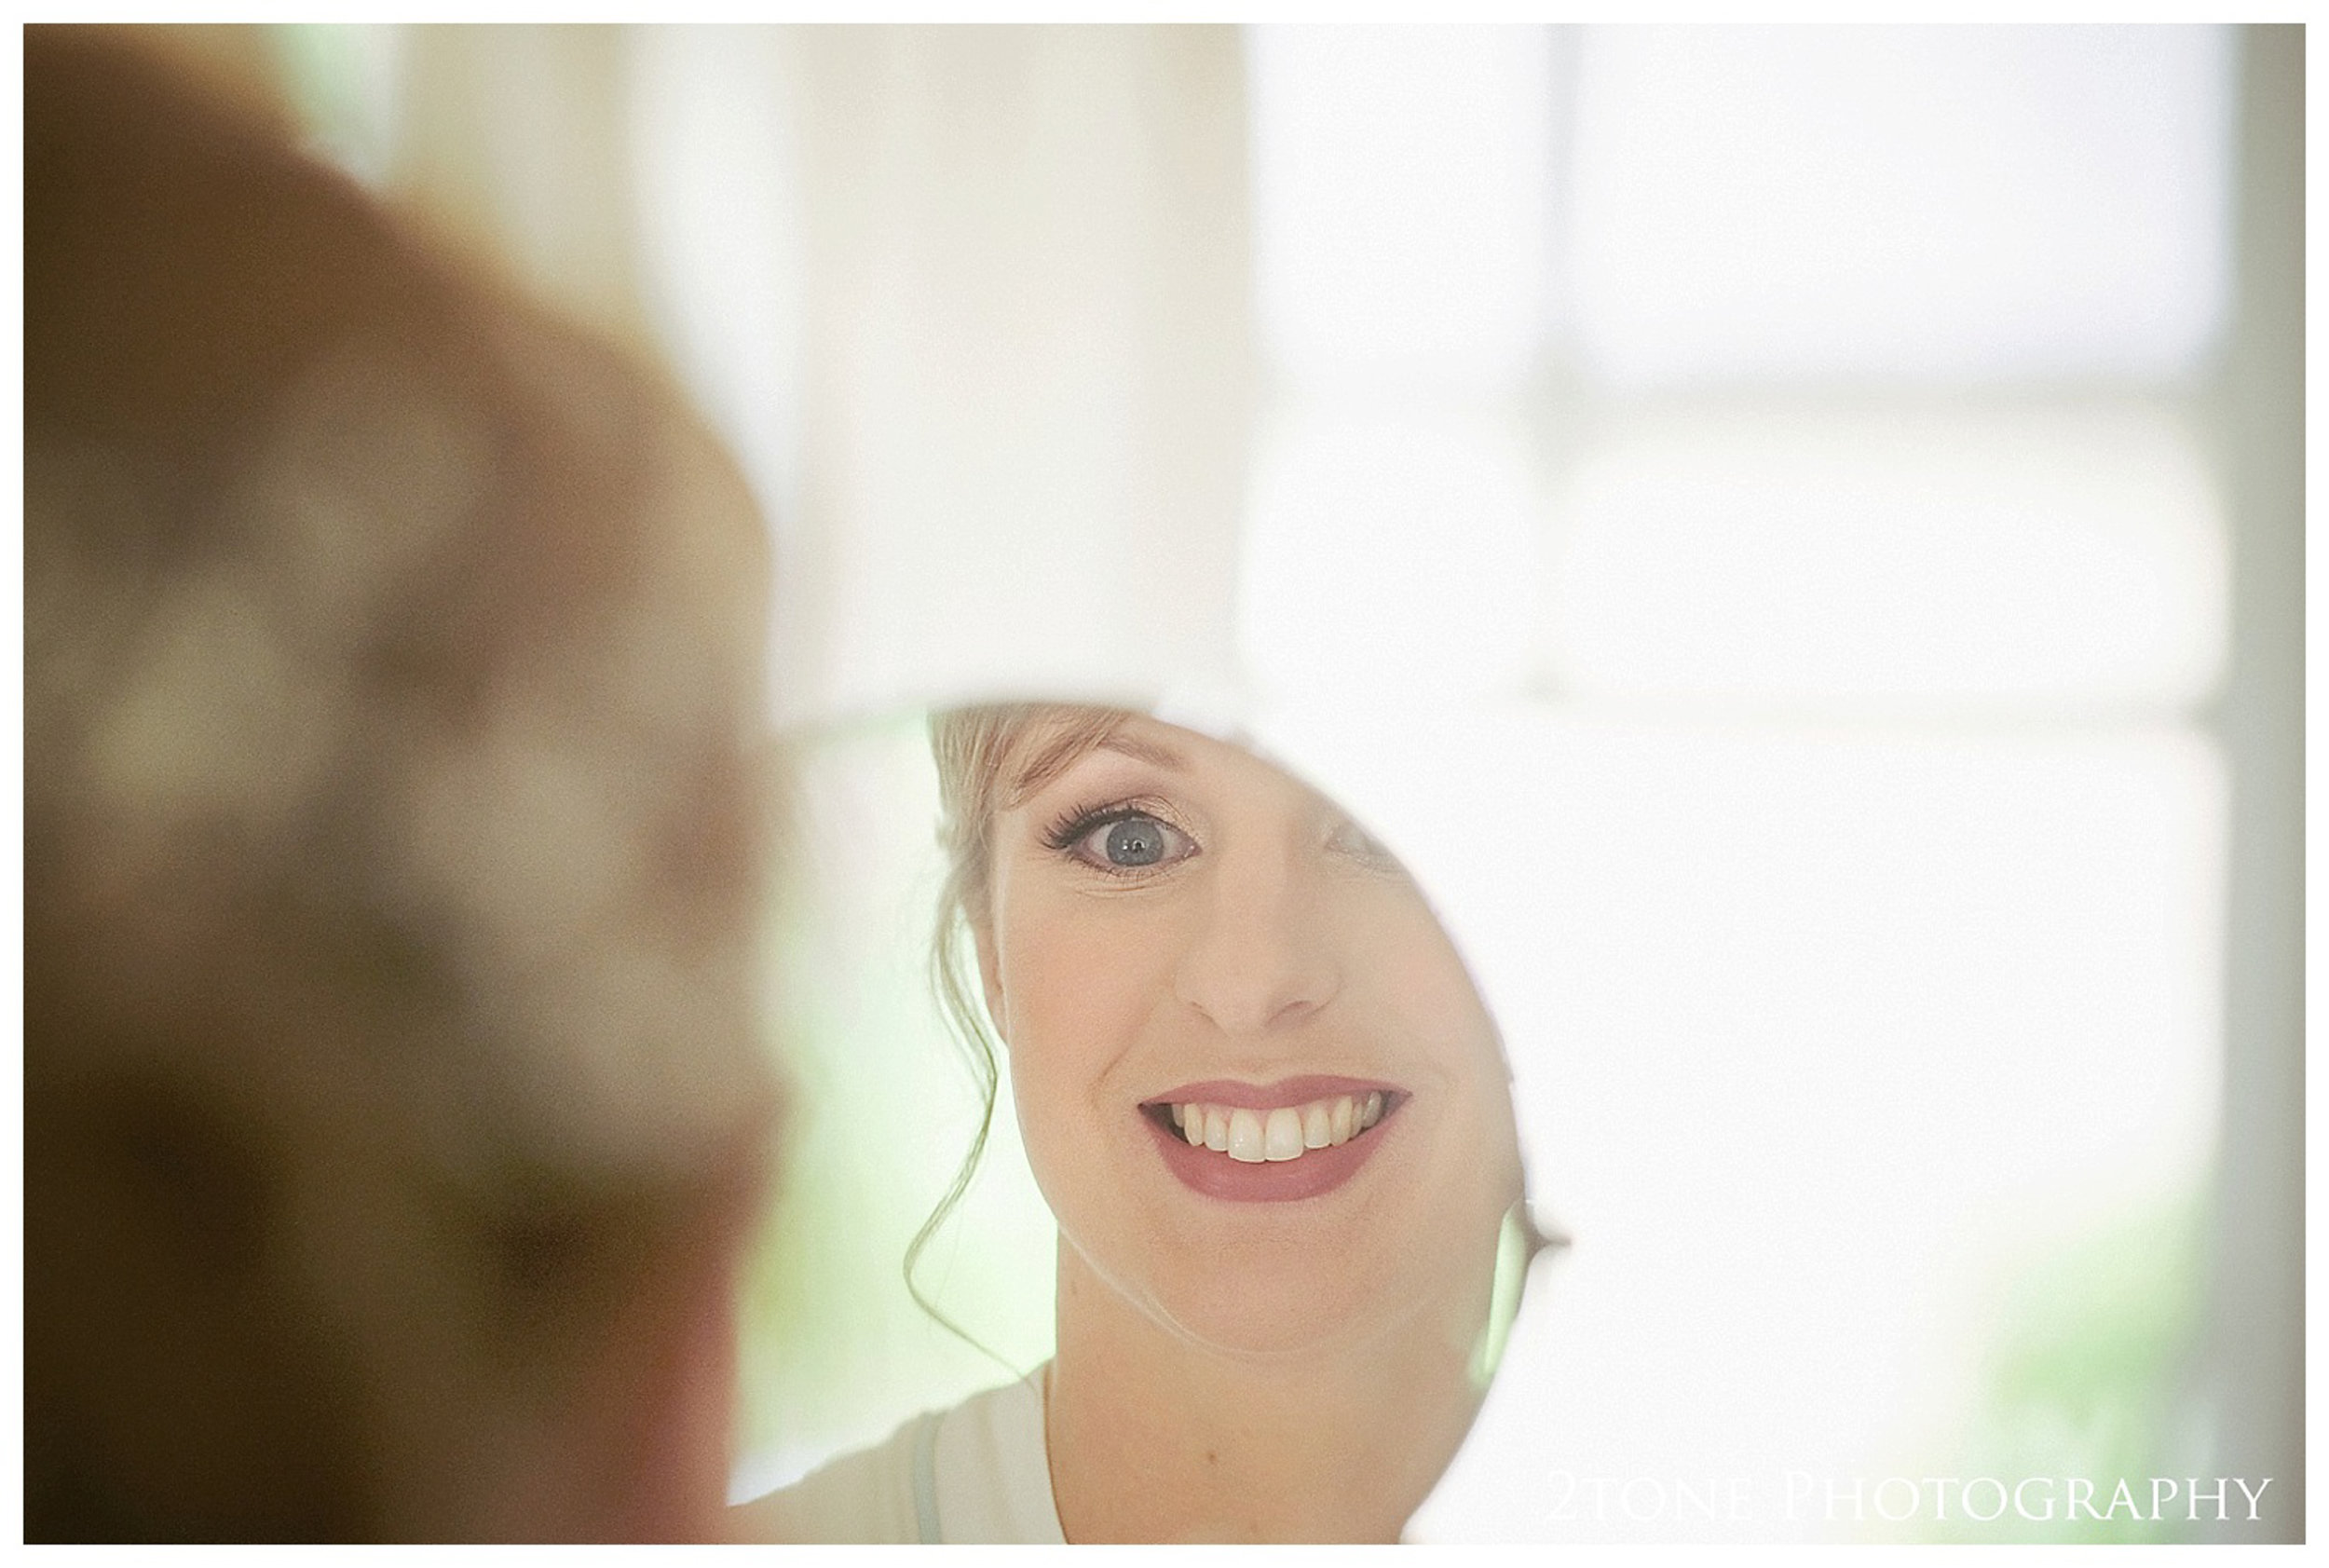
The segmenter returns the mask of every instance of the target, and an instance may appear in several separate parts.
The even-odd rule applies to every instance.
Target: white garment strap
[[[936,1498],[934,1458],[937,1435],[943,1412],[928,1412],[919,1420],[912,1446],[912,1482],[919,1539],[922,1545],[944,1544]]]

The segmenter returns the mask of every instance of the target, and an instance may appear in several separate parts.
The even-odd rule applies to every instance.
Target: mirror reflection
[[[932,961],[936,990],[978,1076],[982,1104],[969,1159],[911,1245],[908,1273],[923,1285],[946,1224],[978,1167],[999,1097],[1007,1090],[1027,1169],[1057,1230],[1052,1355],[1024,1376],[907,1421],[885,1439],[843,1454],[742,1510],[750,1534],[794,1540],[1395,1540],[1463,1441],[1485,1389],[1525,1258],[1520,1159],[1497,1029],[1423,894],[1393,853],[1315,789],[1237,744],[1121,709],[1016,703],[947,711],[930,721],[943,866]]]

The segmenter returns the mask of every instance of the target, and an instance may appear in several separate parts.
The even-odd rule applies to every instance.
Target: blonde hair
[[[941,791],[938,839],[948,866],[938,901],[931,951],[931,977],[936,1000],[954,1030],[980,1097],[981,1111],[974,1136],[948,1187],[907,1248],[903,1267],[909,1294],[939,1323],[981,1350],[987,1349],[924,1295],[914,1275],[919,1257],[967,1192],[990,1135],[1000,1084],[996,1031],[984,1003],[984,988],[972,977],[976,959],[964,949],[964,937],[988,928],[993,821],[1103,742],[1130,716],[1128,710],[1078,704],[1025,702],[980,705],[933,713],[930,720],[931,743]]]

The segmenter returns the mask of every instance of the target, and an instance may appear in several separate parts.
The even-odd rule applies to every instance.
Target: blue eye
[[[1196,853],[1197,846],[1184,832],[1144,811],[1119,809],[1116,813],[1097,820],[1088,814],[1056,836],[1053,841],[1082,863],[1110,874],[1137,873],[1168,867]]]
[[[1122,866],[1135,867],[1153,865],[1163,858],[1166,848],[1164,825],[1151,818],[1136,817],[1123,820],[1109,825],[1103,835],[1103,852],[1110,863]]]

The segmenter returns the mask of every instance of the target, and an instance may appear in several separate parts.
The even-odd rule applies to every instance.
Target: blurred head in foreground
[[[775,1094],[755,1022],[763,538],[741,480],[669,389],[592,342],[433,257],[359,191],[107,32],[29,28],[25,43],[25,1446],[30,1538],[680,1537],[717,1529],[732,1388],[732,1266],[757,1201]]]

